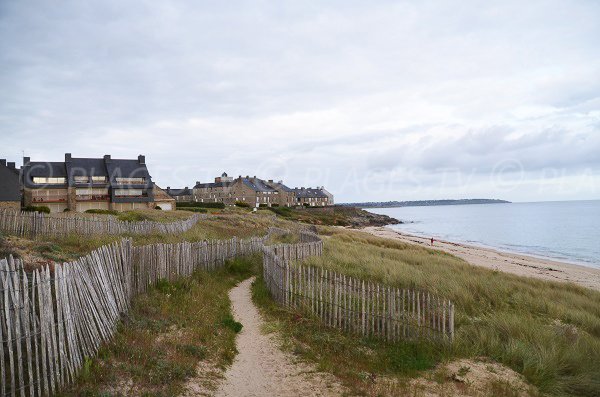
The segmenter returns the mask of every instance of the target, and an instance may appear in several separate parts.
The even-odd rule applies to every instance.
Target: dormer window
[[[33,177],[33,183],[38,184],[66,184],[66,178],[62,177]]]
[[[145,178],[143,177],[134,178],[130,177],[129,178],[123,177],[117,177],[116,179],[116,183],[119,184],[145,184]]]

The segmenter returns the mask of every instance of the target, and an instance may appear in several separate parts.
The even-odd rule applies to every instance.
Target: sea
[[[370,212],[388,215],[404,222],[404,224],[389,226],[404,233],[496,249],[502,251],[518,253],[600,268],[600,200],[588,201],[535,202],[519,203],[407,207],[385,208],[367,208]]]

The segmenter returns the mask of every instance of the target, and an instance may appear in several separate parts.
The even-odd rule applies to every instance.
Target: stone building
[[[177,202],[189,202],[193,201],[193,190],[192,190],[187,187],[186,187],[182,189],[172,189],[169,187],[167,187],[166,193],[171,197]]]
[[[205,183],[197,182],[193,190],[193,200],[199,202],[222,202],[227,205],[233,205],[237,202],[244,202],[248,204],[252,207],[267,206],[292,206],[294,201],[291,190],[281,183],[274,183],[272,180],[266,181],[256,177],[252,177],[248,176],[244,177],[240,176],[235,179],[228,177],[226,173],[222,173],[221,177],[216,177],[214,183]]]
[[[15,162],[9,162],[7,163],[5,159],[0,159],[0,209],[10,208],[11,209],[20,210],[21,206],[20,179],[20,171],[15,166]]]
[[[70,153],[66,153],[64,162],[33,162],[25,156],[22,171],[24,205],[41,205],[48,206],[52,212],[61,212],[67,210],[81,212],[91,209],[101,209],[123,211],[137,209],[155,208],[153,191],[154,185],[146,165],[145,156],[141,155],[136,159],[112,159],[110,155],[106,155],[102,158],[73,158]]]
[[[296,205],[311,206],[317,206],[321,207],[329,205],[329,197],[325,194],[321,188],[303,188],[294,188],[293,191],[296,198]]]

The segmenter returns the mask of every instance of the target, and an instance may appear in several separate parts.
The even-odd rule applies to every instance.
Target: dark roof
[[[173,197],[174,196],[181,196],[190,195],[193,193],[192,192],[189,188],[175,189],[167,188],[167,194],[168,194]]]
[[[30,177],[67,177],[67,171],[64,162],[29,162],[27,173]]]
[[[100,158],[72,158],[70,161],[66,162],[67,171],[70,177],[77,176],[108,176],[108,174],[104,159]]]
[[[297,198],[327,198],[327,196],[321,189],[303,188],[297,188],[293,189],[293,191]]]
[[[234,182],[215,182],[211,183],[197,183],[194,187],[194,189],[207,188],[227,187],[231,186]]]
[[[282,190],[286,192],[293,192],[293,189],[290,188],[282,183],[276,182],[278,183],[269,183],[270,185],[276,189]]]
[[[6,201],[19,202],[21,198],[20,189],[19,172],[14,169],[14,163],[8,163],[12,166],[5,165],[5,162],[0,162],[0,201]]]
[[[243,183],[251,188],[256,191],[261,192],[272,192],[276,191],[275,189],[270,186],[266,184],[266,182],[258,178],[243,178],[242,181]]]

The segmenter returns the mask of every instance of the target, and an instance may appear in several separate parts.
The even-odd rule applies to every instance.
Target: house
[[[292,207],[296,205],[296,198],[293,190],[284,184],[283,185],[283,181],[273,182],[273,180],[269,180],[265,183],[275,189],[278,193],[278,199],[277,203],[281,206]]]
[[[22,172],[23,196],[25,205],[41,205],[48,206],[52,212],[72,211],[83,212],[90,209],[101,209],[123,211],[138,209],[154,208],[154,185],[146,165],[145,156],[141,155],[136,159],[112,159],[111,155],[106,155],[102,158],[74,158],[67,152],[64,162],[32,162],[29,157],[25,157]]]
[[[15,166],[15,162],[9,162],[7,163],[5,159],[0,159],[0,209],[10,208],[11,209],[20,210],[21,206],[20,179],[20,171]]]
[[[311,187],[307,188],[301,187],[303,188],[294,188],[293,191],[296,198],[296,205],[311,206],[325,206],[329,205],[329,197],[325,194],[321,188],[312,189]]]
[[[172,189],[169,187],[167,187],[166,193],[171,197],[177,202],[189,202],[193,201],[193,190],[192,190],[187,187],[186,187],[182,189]]]
[[[168,194],[165,190],[161,189],[158,185],[154,184],[153,191],[154,200],[155,208],[157,207],[163,210],[168,211],[176,209],[176,200]]]
[[[326,204],[331,206],[334,205],[334,197],[332,193],[331,193],[322,186],[321,186],[320,190],[326,195],[328,199]]]
[[[276,187],[272,180],[268,182],[254,176],[239,177],[235,179],[224,173],[219,177],[216,177],[214,183],[205,183],[197,182],[193,190],[193,200],[199,202],[222,202],[227,205],[233,205],[237,202],[244,202],[253,207],[266,206],[274,206],[285,205],[285,200],[292,201],[289,197],[289,192],[283,193],[283,188],[279,186]]]

